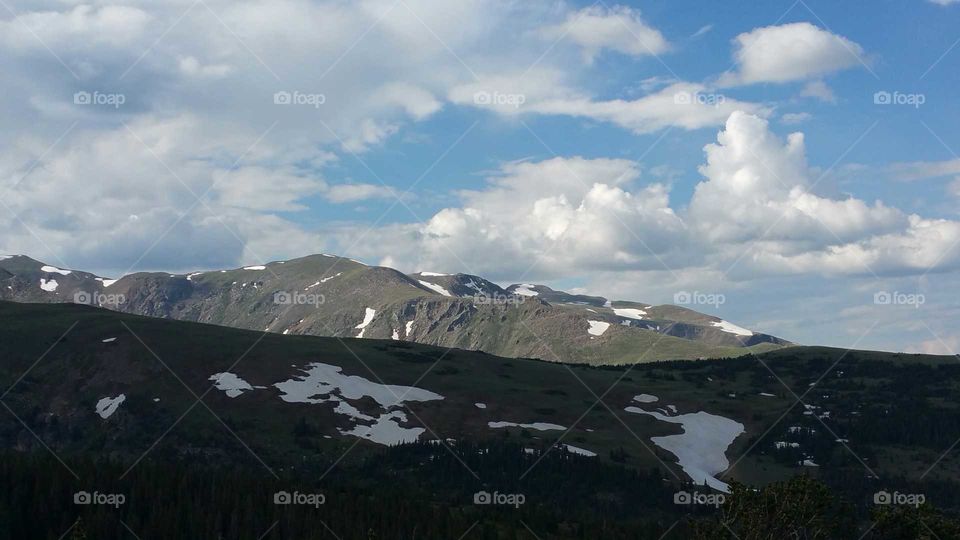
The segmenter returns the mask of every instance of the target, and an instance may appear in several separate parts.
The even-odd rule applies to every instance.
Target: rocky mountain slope
[[[0,301],[88,304],[122,312],[286,334],[390,339],[473,350],[509,357],[529,357],[561,362],[601,364],[625,364],[659,360],[730,356],[779,348],[790,343],[773,336],[752,332],[722,319],[677,306],[660,306],[564,293],[541,285],[519,284],[504,288],[479,276],[425,272],[408,275],[387,267],[368,266],[354,260],[330,255],[315,255],[236,269],[179,274],[135,273],[114,280],[79,271],[62,269],[22,256],[5,256],[0,262]]]

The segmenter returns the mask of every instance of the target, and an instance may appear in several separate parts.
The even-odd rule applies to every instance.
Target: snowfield
[[[564,444],[565,449],[570,452],[576,454],[588,457],[596,457],[597,454],[594,452],[568,444]]]
[[[428,272],[420,272],[419,275],[429,277],[443,277],[451,275],[449,274],[444,273]]]
[[[125,394],[120,393],[117,397],[112,398],[110,397],[104,397],[98,401],[95,408],[95,412],[103,419],[109,418],[125,400]]]
[[[365,308],[365,313],[363,321],[354,328],[361,330],[356,337],[361,339],[364,335],[366,328],[372,321],[376,314],[376,310],[369,308]]]
[[[262,389],[262,386],[254,387],[237,375],[229,372],[223,372],[212,375],[208,380],[215,381],[214,387],[225,392],[228,397],[234,398],[247,391],[253,390],[255,388]]]
[[[266,267],[263,265],[254,265],[256,266],[251,266],[245,267],[242,269],[247,270],[265,270]]]
[[[45,291],[50,292],[54,292],[58,287],[58,283],[54,278],[48,281],[42,278],[40,280],[40,288]]]
[[[648,394],[640,394],[635,396],[634,396],[633,400],[639,403],[651,403],[656,402],[660,399],[656,396]]]
[[[49,273],[57,273],[65,276],[70,274],[73,272],[69,270],[63,270],[53,266],[45,265],[41,267],[41,271]]]
[[[650,438],[656,445],[672,453],[677,457],[679,465],[695,484],[705,484],[718,491],[729,492],[729,486],[713,476],[726,470],[729,465],[725,452],[737,437],[745,432],[743,424],[727,418],[703,412],[692,413],[670,416],[658,412],[646,411],[637,407],[629,406],[624,410],[631,413],[649,415],[661,421],[681,425],[684,432],[681,434]]]
[[[340,430],[341,434],[359,437],[379,444],[394,445],[417,440],[425,429],[419,427],[405,428],[399,424],[408,420],[402,411],[394,410],[409,401],[421,402],[445,399],[440,395],[422,388],[394,385],[386,385],[370,381],[360,376],[344,375],[341,367],[319,363],[311,363],[299,377],[272,385],[281,391],[281,399],[290,403],[336,403],[335,412],[349,417],[354,422],[374,422],[370,425],[360,424],[348,430]],[[346,400],[359,400],[365,397],[371,397],[384,410],[377,418],[363,413]]]
[[[516,294],[524,296],[537,296],[540,294],[532,289],[536,285],[526,284],[520,284],[512,291]]]
[[[712,322],[711,325],[719,328],[724,332],[725,332],[741,336],[752,336],[753,332],[751,331],[724,320],[717,322]]]
[[[615,314],[615,315],[626,318],[638,320],[642,320],[643,316],[647,315],[647,313],[641,309],[631,308],[612,308]]]
[[[602,336],[607,330],[610,326],[610,323],[600,321],[596,321],[588,320],[589,326],[588,333],[594,336]]]
[[[442,286],[425,281],[421,280],[417,280],[421,285],[442,295],[447,296],[455,296],[447,290]]]
[[[522,424],[505,421],[498,421],[494,422],[488,422],[488,427],[495,429],[511,427],[517,427],[541,431],[558,430],[563,430],[567,429],[563,426],[555,424],[542,422],[538,422]]]

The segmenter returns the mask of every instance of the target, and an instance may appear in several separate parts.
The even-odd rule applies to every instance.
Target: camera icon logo
[[[479,91],[474,94],[474,103],[477,105],[488,105],[492,104],[493,99],[491,93],[486,91]]]
[[[288,292],[284,291],[279,291],[274,294],[274,303],[280,305],[289,305],[293,303],[293,299],[292,295]]]
[[[692,301],[692,294],[687,291],[680,291],[674,294],[674,304],[679,305],[689,305]]]
[[[674,494],[674,504],[681,505],[688,505],[692,504],[693,499],[691,493],[684,491],[679,491]]]
[[[685,91],[681,91],[674,94],[674,103],[677,105],[687,105],[691,104],[693,100],[690,92]]]
[[[879,491],[874,494],[874,504],[879,505],[888,505],[892,503],[892,496],[889,492],[885,491]]]
[[[89,505],[92,501],[92,497],[90,493],[85,491],[74,492],[73,500],[74,498],[74,504],[81,505]]]
[[[888,105],[892,103],[892,96],[890,92],[884,91],[879,91],[874,94],[874,103],[877,105]]]
[[[492,501],[492,497],[490,493],[485,491],[480,491],[475,493],[473,498],[474,504],[481,505],[489,505]]]
[[[292,103],[292,96],[290,92],[284,91],[280,91],[273,94],[274,104],[281,105],[288,105]]]
[[[874,294],[874,304],[879,305],[890,305],[893,300],[892,294],[886,291],[879,291]]]
[[[85,291],[76,291],[73,298],[74,303],[88,305],[92,303],[92,297],[90,293]]]
[[[88,105],[92,103],[92,97],[90,93],[86,91],[79,91],[74,94],[73,99],[75,104],[80,105]]]
[[[279,491],[274,494],[274,504],[281,505],[287,505],[291,504],[292,500],[291,493],[284,491]]]

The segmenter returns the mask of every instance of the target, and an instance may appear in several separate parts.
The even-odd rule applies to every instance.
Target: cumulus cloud
[[[661,32],[647,24],[641,17],[640,11],[624,6],[616,6],[612,8],[594,5],[568,14],[566,20],[561,23],[544,28],[542,32],[546,38],[554,40],[567,40],[581,46],[585,58],[590,62],[602,51],[606,49],[633,56],[658,55],[668,50],[669,44]]]
[[[742,112],[732,113],[714,143],[705,147],[706,163],[699,169],[703,177],[684,211],[674,211],[668,187],[660,182],[642,183],[639,163],[618,159],[555,158],[541,161],[504,164],[498,174],[488,177],[486,189],[461,192],[461,205],[443,209],[421,225],[402,226],[384,234],[391,242],[366,244],[370,256],[387,257],[404,267],[455,269],[515,278],[523,271],[546,277],[563,267],[565,275],[600,272],[665,270],[674,275],[691,270],[698,275],[720,274],[725,280],[752,279],[766,275],[910,275],[953,268],[959,260],[960,223],[909,215],[880,201],[868,202],[852,197],[834,198],[818,193],[818,175],[808,166],[803,133],[792,133],[784,140],[773,132],[765,119]]]
[[[724,76],[721,81],[727,84],[749,84],[765,82],[781,83],[816,78],[852,67],[862,62],[865,52],[860,45],[842,36],[830,32],[806,22],[758,28],[739,35],[734,39],[734,57],[738,72]]]

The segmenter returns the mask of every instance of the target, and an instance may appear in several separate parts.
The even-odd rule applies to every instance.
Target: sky
[[[408,271],[465,272],[505,283],[541,283],[571,291],[657,304],[677,302],[798,343],[952,354],[960,353],[960,132],[956,74],[960,65],[960,0],[949,0],[576,2],[529,0],[271,0],[201,0],[82,2],[67,0],[5,0],[0,6],[0,251],[113,277],[142,270],[186,271],[240,266],[325,252]]]

